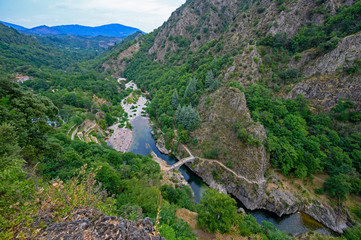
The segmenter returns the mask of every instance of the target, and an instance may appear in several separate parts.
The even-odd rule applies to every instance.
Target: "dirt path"
[[[266,179],[264,179],[257,181],[252,181],[244,177],[239,175],[234,171],[226,166],[221,162],[217,160],[201,158],[194,156],[194,158],[197,158],[201,160],[202,161],[206,161],[216,163],[223,167],[225,169],[230,172],[238,178],[243,180],[251,184],[255,184],[254,183],[258,184],[265,183],[266,181]],[[190,151],[186,146],[182,144],[182,145],[187,152],[192,156],[194,155],[190,152]]]
[[[67,134],[68,136],[72,130],[76,125],[75,123],[68,131]]]
[[[80,127],[79,125],[72,134],[71,139],[72,140],[74,140],[75,136],[77,133]]]

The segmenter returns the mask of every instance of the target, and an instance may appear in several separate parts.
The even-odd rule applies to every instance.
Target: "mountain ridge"
[[[103,36],[108,37],[117,37],[124,38],[134,33],[139,31],[143,33],[140,29],[120,24],[116,23],[107,24],[93,27],[76,24],[51,26],[42,25],[31,28],[26,28],[19,25],[14,24],[2,21],[0,22],[7,26],[11,27],[21,32],[26,34],[37,35],[71,35],[89,37]]]

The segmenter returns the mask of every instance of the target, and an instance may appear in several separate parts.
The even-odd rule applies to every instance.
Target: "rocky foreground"
[[[59,223],[49,223],[45,229],[40,232],[36,239],[49,239],[90,240],[97,240],[114,239],[123,240],[127,239],[138,240],[165,240],[165,238],[159,235],[157,235],[150,218],[146,218],[137,222],[127,220],[120,217],[111,216],[106,216],[98,211],[93,209],[85,208],[87,209],[76,209],[71,213],[70,217]]]

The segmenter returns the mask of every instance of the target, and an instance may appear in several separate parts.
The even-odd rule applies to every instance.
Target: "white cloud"
[[[170,1],[167,3],[162,2],[158,0],[139,0],[135,1],[123,0],[65,0],[56,5],[58,6],[62,6],[66,7],[70,9],[78,9],[87,11],[88,10],[96,10],[119,11],[125,11],[141,13],[150,13],[158,15],[170,14],[182,1]]]
[[[144,31],[148,32],[160,26],[170,16],[172,12],[186,1],[184,0],[108,0],[61,0],[51,7],[53,10],[57,9],[67,15],[77,12],[74,17],[69,16],[68,20],[73,19],[76,23],[83,24],[87,24],[97,25],[111,23],[119,23],[139,28]]]
[[[0,0],[0,12],[1,20],[6,20],[10,19],[15,20],[10,22],[28,27],[33,27],[44,24],[49,26],[71,24],[78,24],[92,26],[97,26],[112,23],[118,23],[138,28],[146,32],[149,32],[158,27],[169,18],[172,12],[182,5],[186,0]]]

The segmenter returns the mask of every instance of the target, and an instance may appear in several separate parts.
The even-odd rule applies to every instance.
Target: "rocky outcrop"
[[[239,1],[235,0],[229,0],[225,1],[221,0],[203,0],[201,1],[188,1],[171,15],[170,19],[161,26],[154,41],[154,45],[149,50],[149,54],[155,54],[157,60],[164,61],[165,55],[169,52],[176,52],[177,50],[182,48],[196,50],[204,44],[216,38],[226,29],[229,22],[231,22],[237,12]],[[182,40],[185,40],[186,46],[182,44]]]
[[[264,174],[267,169],[269,160],[263,143],[266,137],[266,133],[264,127],[260,124],[252,120],[247,105],[244,93],[235,88],[222,89],[203,97],[200,102],[198,109],[202,121],[201,126],[192,133],[192,137],[198,139],[198,147],[190,146],[192,153],[196,156],[200,156],[204,155],[207,159],[207,152],[215,152],[217,160],[226,165],[232,166],[232,169],[238,174],[245,177],[250,180],[255,181],[260,181],[264,180]],[[237,131],[232,126],[237,123],[246,131],[247,139],[241,140],[237,135]],[[253,139],[257,142],[250,142],[248,139]]]
[[[303,81],[296,84],[291,91],[287,94],[286,98],[296,98],[298,94],[302,95],[311,102],[314,106],[318,107],[323,111],[329,111],[338,103],[339,99],[349,99],[355,103],[355,110],[361,111],[361,84],[360,79],[361,77],[359,73],[358,75],[338,75],[340,76],[331,75],[327,76],[323,75],[314,76],[308,79]]]
[[[198,147],[187,146],[191,148],[193,156],[200,156],[194,160],[193,164],[187,164],[191,170],[199,176],[212,188],[231,194],[238,199],[250,210],[263,209],[276,213],[279,217],[285,214],[291,214],[299,211],[303,211],[312,216],[316,216],[321,211],[325,216],[314,218],[335,231],[342,232],[346,225],[347,217],[340,217],[334,222],[335,210],[331,207],[323,203],[313,201],[311,205],[308,199],[298,194],[285,189],[280,184],[281,180],[274,176],[269,179],[265,179],[265,173],[268,168],[269,160],[263,144],[266,136],[266,132],[263,126],[253,121],[248,110],[244,93],[234,88],[221,89],[201,100],[199,106],[199,112],[202,119],[202,123],[199,129],[195,130],[192,136],[197,137],[199,143]],[[254,139],[259,139],[262,145],[252,145],[248,142],[244,142],[239,139],[232,126],[236,122],[240,123]],[[216,159],[210,159],[202,158],[202,147],[211,146],[219,150],[219,154]],[[228,154],[221,154],[224,152]]]
[[[339,210],[324,203],[315,200],[310,203],[308,202],[309,200],[281,188],[271,183],[263,182],[253,182],[243,178],[238,177],[220,166],[221,165],[200,160],[196,160],[193,165],[188,164],[189,168],[202,178],[210,187],[232,195],[243,203],[246,208],[251,210],[260,209],[264,209],[274,213],[280,216],[295,213],[301,211],[309,215],[332,230],[336,232],[342,233],[348,226],[352,226],[348,219],[349,219],[347,212]],[[214,172],[219,173],[215,178]]]
[[[328,206],[320,202],[315,200],[304,207],[303,211],[318,221],[324,224],[333,230],[337,232],[342,233],[347,227],[351,227],[352,225],[350,221],[348,219],[348,214],[345,212],[343,212],[339,209],[335,209]]]
[[[330,52],[314,60],[312,56],[314,54],[312,51],[308,51],[302,54],[302,57],[299,62],[291,61],[289,65],[290,68],[299,68],[307,78],[304,80],[294,85],[293,89],[287,94],[286,98],[294,98],[299,94],[303,95],[306,99],[310,100],[313,105],[322,107],[322,110],[328,111],[337,104],[339,99],[349,99],[355,103],[355,110],[361,110],[361,81],[360,83],[361,73],[351,74],[347,74],[347,69],[353,66],[360,66],[361,56],[361,34],[357,34],[345,38],[339,43],[337,48]]]
[[[103,61],[102,68],[104,72],[105,72],[109,71],[113,77],[120,77],[125,69],[127,64],[127,60],[131,59],[135,53],[136,54],[139,50],[140,48],[140,44],[141,43],[138,42],[134,43],[134,44],[122,51],[118,54],[117,55],[113,54],[113,57],[108,58],[104,63]]]
[[[137,222],[130,221],[117,217],[112,217],[106,216],[95,210],[86,208],[87,209],[76,209],[71,213],[71,217],[62,222],[58,223],[50,222],[46,228],[37,235],[36,239],[53,240],[51,239],[88,240],[94,240],[113,239],[126,240],[130,239],[135,240],[165,240],[165,238],[159,235],[157,235],[150,218],[146,218]]]
[[[355,60],[361,61],[361,33],[344,38],[338,45],[337,48],[330,52],[317,59],[316,61],[309,65],[306,65],[303,71],[304,77],[309,77],[317,73],[320,74],[328,74],[326,75],[334,74],[337,70],[341,70],[346,69],[351,66],[355,64]]]
[[[172,152],[166,148],[165,145],[165,141],[163,135],[161,134],[156,140],[156,146],[159,151],[164,154],[168,155]],[[156,132],[160,132],[159,130]]]

